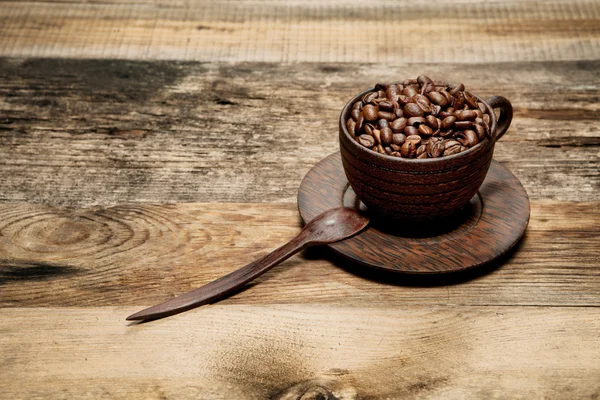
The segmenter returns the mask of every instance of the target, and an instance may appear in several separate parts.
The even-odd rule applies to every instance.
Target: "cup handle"
[[[508,129],[511,123],[513,115],[513,108],[510,102],[505,98],[501,96],[492,96],[486,100],[487,104],[493,109],[498,107],[500,109],[500,113],[498,117],[497,126],[496,141],[500,139],[504,135]]]

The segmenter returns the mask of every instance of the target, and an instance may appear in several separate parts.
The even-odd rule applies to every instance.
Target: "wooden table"
[[[600,5],[599,1],[431,1],[421,0],[350,2],[339,0],[300,1],[72,0],[13,1],[0,1],[0,361],[2,398],[279,399],[425,399],[499,398],[598,399],[600,395]],[[249,262],[296,235],[301,226],[295,203],[301,177],[319,160],[337,150],[337,116],[350,96],[378,82],[414,77],[420,73],[464,83],[483,96],[498,94],[511,99],[516,111],[511,129],[496,147],[495,158],[520,178],[531,200],[531,221],[525,237],[513,255],[490,267],[458,276],[428,279],[384,275],[358,267],[317,248],[289,259],[240,293],[219,303],[149,324],[130,324],[123,319],[134,311],[199,286]]]

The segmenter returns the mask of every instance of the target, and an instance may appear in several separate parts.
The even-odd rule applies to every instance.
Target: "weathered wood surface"
[[[345,0],[244,1],[212,0],[195,1],[183,0],[73,1],[69,0],[33,1],[0,1],[0,55],[26,57],[106,58],[292,62],[297,61],[338,62],[456,62],[460,63],[517,61],[597,59],[600,52],[600,3],[595,0],[488,1],[418,0],[353,2]]]
[[[433,77],[464,82],[483,97],[499,93],[511,100],[516,110],[512,126],[496,147],[495,159],[503,163],[522,181],[531,199],[552,199],[564,201],[596,201],[600,199],[600,127],[597,120],[600,112],[600,61],[491,64],[476,64],[467,69],[458,64],[303,64],[142,62],[90,60],[0,59],[0,160],[1,202],[30,202],[79,207],[128,203],[203,202],[295,202],[298,185],[307,171],[319,160],[337,150],[337,119],[344,104],[354,94],[380,80],[396,80],[425,71]]]
[[[122,206],[90,209],[69,209],[30,205],[0,205],[0,307],[88,307],[130,305],[151,305],[209,282],[242,266],[284,243],[299,232],[301,221],[294,205],[244,204],[195,204]],[[455,305],[586,306],[600,306],[600,208],[597,203],[552,202],[532,202],[531,221],[523,241],[512,255],[486,268],[459,275],[423,278],[389,274],[354,265],[325,251],[315,249],[294,257],[266,274],[245,290],[226,300],[221,304],[335,304],[349,306]]]
[[[0,390],[4,398],[267,399],[298,399],[306,390],[314,393],[301,399],[486,399],[495,398],[596,399],[600,394],[600,308],[482,307],[357,306],[315,305],[308,308],[302,305],[226,306],[217,305],[148,324],[128,326],[122,319],[135,309],[125,307],[4,309],[0,317],[0,358],[3,362]],[[336,397],[317,397],[327,389]],[[23,385],[25,376],[31,384]]]

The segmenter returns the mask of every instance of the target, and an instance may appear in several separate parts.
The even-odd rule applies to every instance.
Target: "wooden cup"
[[[495,142],[505,134],[511,122],[513,112],[511,103],[505,97],[495,96],[485,100],[474,94],[476,98],[484,104],[491,117],[490,136],[468,150],[451,156],[429,159],[408,159],[377,153],[360,145],[348,131],[345,122],[350,116],[351,106],[373,88],[358,94],[346,104],[341,113],[339,123],[339,138],[343,167],[347,178],[352,188],[360,200],[366,205],[373,216],[393,220],[429,220],[450,216],[466,205],[477,192],[484,180],[492,159]],[[499,119],[495,115],[494,108],[500,108]]]

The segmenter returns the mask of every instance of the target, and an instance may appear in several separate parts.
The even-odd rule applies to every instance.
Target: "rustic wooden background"
[[[0,1],[0,398],[101,398],[304,399],[438,399],[489,398],[599,399],[600,395],[600,7],[599,1],[418,0],[353,2],[342,0],[294,1],[78,0]],[[513,254],[483,269],[451,277],[423,279],[364,270],[317,248],[293,257],[238,294],[218,304],[148,324],[129,324],[123,319],[134,311],[201,285],[251,261],[297,234],[301,225],[295,202],[299,182],[312,165],[337,149],[337,117],[342,106],[355,93],[379,82],[422,74],[464,83],[483,96],[499,94],[512,100],[516,114],[508,134],[497,144],[495,157],[522,181],[531,199],[531,223],[524,239]]]

